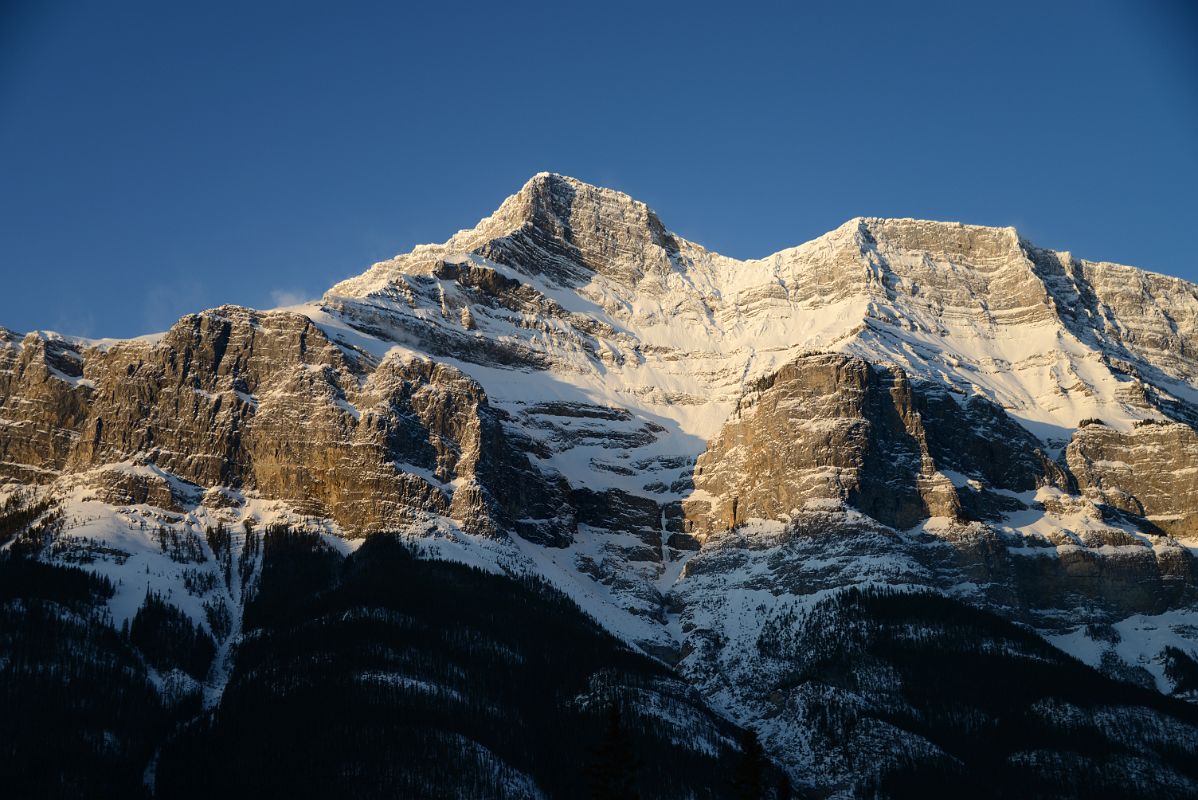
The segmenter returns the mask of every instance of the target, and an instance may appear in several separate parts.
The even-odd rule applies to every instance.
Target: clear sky
[[[854,216],[909,216],[1018,227],[1027,239],[1088,258],[1117,261],[1198,280],[1193,242],[1198,232],[1198,4],[1182,0],[719,3],[424,3],[6,0],[0,14],[0,325],[94,336],[126,336],[163,329],[183,313],[228,302],[264,307],[318,294],[375,261],[471,226],[538,170],[552,170],[628,192],[658,210],[668,228],[737,258],[760,256],[813,238]]]

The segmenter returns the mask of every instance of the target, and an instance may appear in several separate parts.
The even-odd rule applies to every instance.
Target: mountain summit
[[[930,777],[962,792],[1032,783],[1062,798],[1102,760],[1102,792],[1195,795],[1198,677],[1198,287],[1178,279],[1035,247],[1011,229],[905,219],[856,218],[817,239],[757,260],[733,260],[672,234],[650,208],[624,194],[541,172],[475,227],[375,265],[308,305],[262,311],[228,305],[186,316],[160,336],[102,342],[0,329],[0,471],[4,551],[48,570],[75,566],[110,583],[90,600],[97,631],[132,625],[136,662],[170,708],[204,705],[195,736],[231,737],[255,692],[279,693],[262,644],[376,615],[401,639],[420,602],[393,618],[367,603],[381,562],[413,575],[408,558],[460,561],[506,578],[484,591],[528,593],[527,577],[546,581],[607,631],[585,639],[592,654],[611,644],[641,666],[605,654],[557,687],[568,714],[600,715],[602,702],[621,703],[667,747],[717,774],[739,724],[755,730],[780,770],[821,796],[858,796]],[[512,797],[542,797],[562,780],[543,751],[507,751],[456,717],[435,747],[466,753]],[[463,697],[457,679],[412,676],[415,663],[319,680],[384,681],[394,697]],[[177,631],[187,631],[188,660],[151,659],[152,646],[179,653]],[[536,642],[523,638],[506,664],[536,664]],[[427,779],[449,795],[470,791],[433,769]],[[367,535],[398,537],[409,554],[375,542],[361,555]]]
[[[1082,261],[1028,244],[1013,230],[914,220],[856,219],[813,241],[758,260],[736,261],[669,234],[653,212],[625,195],[560,176],[540,174],[473,230],[460,232],[443,245],[421,247],[330,289],[323,304],[350,318],[361,303],[373,314],[386,305],[388,324],[455,343],[446,355],[557,364],[575,374],[601,370],[604,387],[677,399],[684,395],[733,403],[748,381],[767,374],[801,351],[834,350],[896,364],[969,393],[979,391],[1040,431],[1064,434],[1082,419],[1099,416],[1122,430],[1157,413],[1153,407],[1128,399],[1143,379],[1169,396],[1185,395],[1198,374],[1192,345],[1198,330],[1198,289],[1184,281],[1116,265]],[[468,261],[467,282],[488,275],[517,281],[518,288],[492,296],[451,277]],[[437,280],[436,297],[423,304],[416,300],[424,275]],[[514,321],[512,309],[537,317],[535,325]],[[695,431],[705,439],[716,431],[709,426]]]

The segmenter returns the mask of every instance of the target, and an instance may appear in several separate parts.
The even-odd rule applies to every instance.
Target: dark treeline
[[[1198,779],[1198,754],[1193,741],[1170,741],[1170,721],[1198,724],[1198,708],[1151,690],[1109,678],[1058,650],[1036,634],[994,614],[934,594],[878,589],[850,589],[820,603],[802,626],[776,622],[761,638],[763,653],[795,662],[794,684],[813,682],[864,691],[870,700],[858,710],[847,704],[815,710],[811,718],[832,747],[846,745],[867,716],[928,740],[948,755],[888,769],[863,791],[862,796],[1008,798],[1122,798],[1134,796],[1188,797],[1188,790],[1171,786],[1166,773],[1170,770]],[[1109,714],[1106,724],[1091,715]],[[1114,734],[1102,726],[1123,726]]]
[[[38,497],[31,491],[18,491],[8,496],[0,508],[0,547],[10,543],[9,552],[22,555],[35,555],[57,531],[61,520],[61,509],[56,498],[49,496]]]
[[[1166,646],[1163,651],[1165,659],[1165,674],[1175,684],[1175,692],[1179,694],[1193,694],[1198,693],[1198,660],[1177,647],[1171,646]]]
[[[144,797],[143,772],[153,752],[178,714],[195,714],[197,707],[168,710],[148,679],[141,656],[113,627],[104,602],[114,593],[111,583],[79,568],[49,565],[6,552],[0,558],[0,794],[15,798]]]
[[[515,580],[458,564],[418,559],[396,537],[374,536],[347,559],[325,546],[318,535],[266,530],[263,568],[257,593],[245,613],[246,638],[239,650],[234,673],[215,714],[188,727],[164,748],[157,766],[158,795],[175,798],[224,796],[355,797],[526,797],[533,784],[549,798],[599,797],[597,785],[621,785],[640,798],[736,797],[738,730],[713,715],[666,667],[626,648],[587,617],[568,599],[537,580]],[[636,753],[624,764],[605,747],[612,707],[620,708],[620,752]],[[684,720],[682,725],[668,723],[645,709],[656,706],[661,714]],[[769,786],[777,779],[772,766],[766,765]],[[686,745],[707,746],[710,755]]]
[[[766,757],[756,736],[717,718],[669,668],[627,648],[542,580],[504,577],[455,563],[420,559],[396,537],[374,536],[348,559],[327,546],[319,535],[276,528],[247,533],[242,555],[232,560],[232,539],[220,528],[206,536],[216,558],[250,575],[256,548],[265,550],[244,617],[244,638],[220,705],[203,713],[196,694],[161,696],[150,681],[151,670],[207,674],[215,646],[206,632],[166,599],[150,592],[125,634],[116,632],[106,608],[113,584],[82,569],[43,563],[16,553],[0,553],[0,772],[7,797],[98,796],[194,798],[220,796],[487,798],[584,798],[622,800],[683,797],[776,800],[799,795]],[[1193,743],[1169,735],[1171,723],[1198,724],[1198,709],[1157,692],[1109,679],[1052,647],[1036,634],[993,614],[932,594],[850,589],[822,601],[808,616],[771,618],[760,639],[761,655],[794,665],[786,686],[821,684],[861,700],[811,706],[804,716],[824,747],[856,754],[863,774],[882,762],[854,738],[871,720],[932,744],[946,755],[887,763],[850,792],[858,797],[1093,798],[1186,796],[1167,776],[1198,777]],[[1193,660],[1178,650],[1165,665],[1188,689],[1198,681]],[[23,517],[17,537],[42,517]],[[143,780],[152,763],[153,792]]]

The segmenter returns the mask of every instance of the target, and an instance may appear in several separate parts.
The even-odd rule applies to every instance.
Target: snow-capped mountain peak
[[[1139,379],[1154,377],[1168,395],[1185,394],[1198,369],[1186,339],[1198,332],[1198,293],[1191,284],[1125,267],[1087,262],[1032,246],[1011,229],[905,219],[857,218],[814,240],[754,261],[731,260],[669,233],[651,210],[626,195],[543,172],[502,204],[496,213],[441,245],[420,247],[330,289],[324,304],[349,319],[370,315],[372,325],[432,327],[463,362],[504,363],[494,352],[506,351],[510,361],[600,377],[606,387],[647,400],[655,414],[701,399],[732,403],[747,382],[769,373],[799,352],[834,350],[895,364],[969,394],[978,391],[1049,436],[1058,436],[1094,416],[1125,427],[1156,412],[1137,400]],[[692,431],[706,439],[713,429]]]
[[[208,701],[219,703],[261,564],[252,531],[266,524],[284,525],[345,553],[376,532],[417,540],[425,556],[460,560],[495,572],[543,577],[626,643],[673,666],[725,716],[752,725],[794,775],[826,789],[870,776],[850,755],[862,751],[932,758],[953,749],[895,721],[897,668],[883,642],[843,686],[813,654],[841,658],[878,644],[851,638],[876,630],[894,591],[939,597],[912,601],[911,614],[967,603],[1032,629],[1110,677],[1185,695],[1198,660],[1198,287],[1182,280],[1035,247],[1012,229],[910,219],[855,218],[821,237],[758,259],[734,260],[672,234],[652,210],[625,194],[542,172],[471,229],[380,263],[330,289],[319,302],[268,311],[226,306],[186,316],[164,334],[122,342],[0,332],[0,478],[63,512],[18,542],[47,561],[80,564],[117,582],[107,610],[120,625],[151,588],[218,641],[220,657],[205,679]],[[1005,658],[1057,663],[1033,633],[978,618]],[[239,575],[232,574],[232,552],[247,553]]]

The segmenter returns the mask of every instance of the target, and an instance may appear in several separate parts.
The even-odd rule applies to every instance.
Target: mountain
[[[552,725],[599,730],[605,704],[622,706],[636,746],[654,765],[636,778],[645,796],[729,795],[738,741],[750,728],[796,787],[817,796],[907,796],[917,790],[1002,796],[1014,786],[1038,796],[1198,796],[1198,288],[1182,280],[1034,247],[1014,230],[904,219],[856,218],[820,238],[762,259],[738,262],[672,234],[651,209],[621,193],[542,172],[472,229],[373,266],[306,305],[262,311],[228,305],[184,317],[165,333],[121,341],[0,330],[0,536],[12,571],[98,585],[57,599],[15,590],[4,609],[14,627],[32,613],[84,620],[29,658],[34,638],[11,636],[0,655],[14,687],[70,658],[89,676],[123,662],[157,722],[108,731],[128,748],[76,742],[77,750],[119,753],[125,770],[165,796],[250,779],[261,792],[290,785],[296,769],[263,772],[233,732],[303,724],[319,740],[327,707],[392,707],[401,729],[362,717],[363,737],[415,736],[425,765],[458,753],[472,765],[461,784],[432,766],[412,773],[404,791],[442,796],[570,796]],[[406,556],[384,559],[396,579],[445,590],[444,603],[495,605],[493,616],[446,615],[417,596],[361,588],[362,565],[396,537]],[[397,785],[386,745],[354,758],[338,745],[322,751],[362,797]],[[454,697],[526,720],[521,746],[428,705],[450,707]],[[427,632],[458,627],[508,650],[523,668],[503,667]],[[543,686],[546,696],[504,694],[494,671]],[[575,656],[540,651],[569,637],[588,642]],[[354,676],[379,674],[392,689],[364,691]],[[369,654],[407,641],[420,658]],[[317,556],[294,559],[294,541]]]

